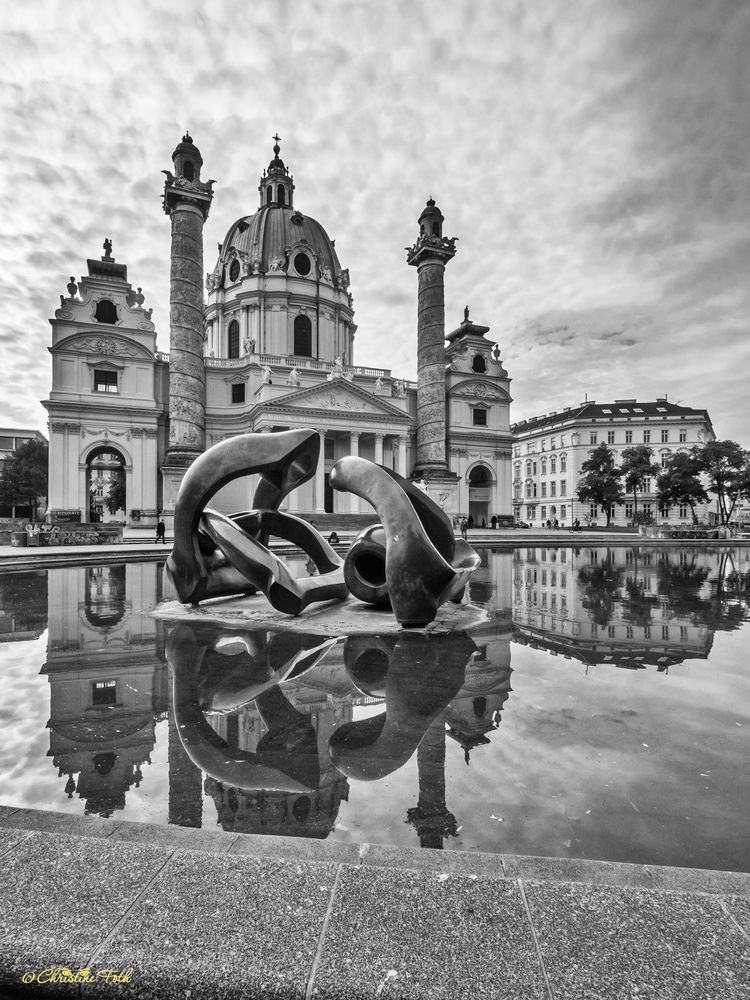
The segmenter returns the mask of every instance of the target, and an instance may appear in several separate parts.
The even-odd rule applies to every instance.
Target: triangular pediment
[[[291,392],[275,399],[261,404],[264,411],[283,410],[337,412],[386,417],[391,420],[408,421],[408,415],[389,401],[343,379],[335,379],[321,384]]]

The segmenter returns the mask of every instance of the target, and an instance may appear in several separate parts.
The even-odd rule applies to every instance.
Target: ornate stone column
[[[203,183],[200,179],[202,156],[187,133],[172,155],[175,175],[168,171],[163,196],[163,209],[171,220],[170,305],[169,441],[162,471],[165,479],[164,504],[168,512],[173,509],[177,489],[185,470],[205,448],[205,367],[204,363],[203,226],[209,212],[213,195],[212,182]]]
[[[375,443],[374,460],[376,464],[381,465],[383,464],[383,445],[385,434],[377,432],[379,433],[375,433]]]
[[[350,455],[354,456],[358,456],[359,452],[359,443],[360,431],[350,431]],[[350,493],[350,513],[359,513],[360,509],[359,504],[359,499],[354,493]]]
[[[319,430],[320,446],[320,451],[318,464],[315,477],[315,508],[317,512],[322,513],[325,511],[325,444],[326,434],[325,430]]]
[[[431,197],[419,218],[420,234],[416,242],[407,252],[407,263],[418,268],[417,349],[417,449],[414,477],[429,477],[430,473],[445,474],[448,470],[446,458],[445,357],[444,268],[456,253],[455,239],[442,237],[443,216]]]

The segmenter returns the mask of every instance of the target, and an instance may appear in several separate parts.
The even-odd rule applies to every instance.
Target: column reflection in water
[[[84,802],[84,813],[109,817],[125,807],[127,791],[143,781],[143,766],[150,764],[155,742],[155,723],[167,715],[166,672],[158,623],[147,615],[133,614],[133,608],[153,606],[160,598],[158,587],[159,568],[154,564],[59,568],[48,575],[48,649],[42,672],[48,676],[50,695],[50,755],[61,779],[67,776],[64,789],[70,799],[77,794]]]

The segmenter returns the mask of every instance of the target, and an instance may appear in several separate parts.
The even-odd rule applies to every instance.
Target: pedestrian
[[[551,523],[550,519],[547,519],[546,524],[547,531],[551,529]]]
[[[486,529],[486,520],[483,516],[482,521],[482,529]]]
[[[559,529],[559,522],[557,518],[554,521],[554,529]]]
[[[467,522],[467,528],[469,529],[473,528],[474,524],[474,520],[472,515],[469,515]]]
[[[331,544],[339,544],[340,540],[338,535],[334,529],[329,536],[328,541]]]
[[[462,518],[460,526],[460,532],[463,539],[466,540],[468,532],[468,523],[466,518]]]
[[[157,524],[156,529],[156,543],[160,542],[163,544],[165,543],[165,539],[166,529],[164,521],[160,519]]]
[[[497,526],[497,517],[498,516],[494,515],[491,518],[491,526],[493,530],[495,530]]]

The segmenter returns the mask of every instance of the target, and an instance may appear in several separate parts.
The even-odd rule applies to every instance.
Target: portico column
[[[375,433],[375,456],[374,460],[376,464],[381,465],[383,464],[383,449],[384,433]]]
[[[406,448],[407,441],[405,436],[398,436],[398,466],[397,470],[399,475],[405,478],[407,477]]]
[[[359,452],[359,443],[360,431],[350,431],[350,454],[353,456],[358,456]],[[359,498],[354,493],[350,493],[350,513],[359,513]]]
[[[241,333],[241,340],[240,351],[242,357],[246,354],[246,347],[249,337],[249,324],[248,307],[244,305],[241,308],[241,321],[240,325]]]
[[[317,512],[322,513],[325,511],[325,442],[326,432],[323,430],[319,430],[320,448],[318,464],[316,469],[315,482],[315,508]]]

